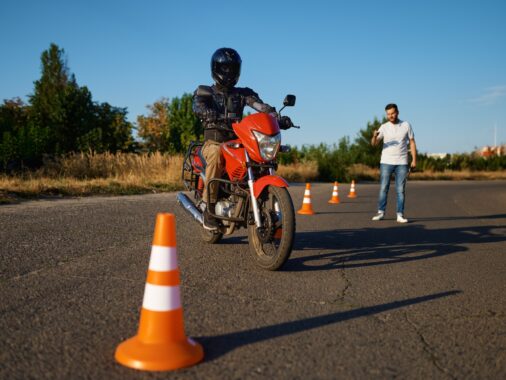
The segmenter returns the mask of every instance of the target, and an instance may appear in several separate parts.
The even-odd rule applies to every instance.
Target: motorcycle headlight
[[[270,161],[274,159],[279,149],[281,141],[281,137],[280,133],[273,136],[266,135],[260,132],[252,130],[253,133],[258,143],[258,147],[260,152],[261,157],[266,161]]]

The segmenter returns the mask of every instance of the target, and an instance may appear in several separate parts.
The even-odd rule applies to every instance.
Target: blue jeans
[[[400,165],[380,164],[380,188],[378,204],[378,211],[386,212],[387,200],[390,184],[390,180],[392,173],[395,173],[395,183],[397,195],[397,213],[402,215],[404,211],[405,195],[405,187],[407,179],[408,169],[408,165]]]

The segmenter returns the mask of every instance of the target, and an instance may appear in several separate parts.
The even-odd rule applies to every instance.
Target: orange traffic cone
[[[297,211],[298,214],[311,215],[315,214],[315,213],[312,208],[311,201],[311,196],[310,191],[311,185],[310,183],[306,183],[306,190],[305,188],[303,203],[301,209]]]
[[[204,355],[202,346],[186,336],[184,331],[183,314],[180,296],[180,279],[177,258],[176,243],[175,218],[174,214],[157,214],[157,216],[144,296],[139,325],[138,334],[118,345],[115,355],[115,359],[124,366],[142,370],[160,371],[177,369],[195,364],[201,361]]]
[[[357,196],[355,190],[355,182],[356,181],[352,180],[350,191],[348,195],[348,198],[356,198]]]
[[[327,202],[331,204],[336,204],[340,203],[338,191],[338,183],[336,180],[334,183],[332,195],[331,199]]]

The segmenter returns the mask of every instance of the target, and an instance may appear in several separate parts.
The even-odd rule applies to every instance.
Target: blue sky
[[[225,46],[237,49],[244,60],[240,85],[254,88],[266,103],[279,107],[286,93],[297,94],[297,105],[285,113],[303,128],[284,132],[283,142],[298,145],[309,143],[336,142],[344,135],[354,139],[358,131],[375,117],[382,118],[386,103],[397,102],[402,118],[411,122],[420,152],[463,152],[494,142],[494,129],[496,125],[498,142],[506,143],[506,1],[340,1],[126,1],[19,1],[3,2],[0,8],[0,100],[19,96],[25,99],[33,90],[33,82],[40,77],[40,54],[53,42],[65,49],[70,69],[75,74],[79,84],[88,86],[97,101],[128,108],[130,121],[147,112],[146,106],[163,97],[174,97],[194,90],[198,84],[211,84],[209,58],[217,48]]]

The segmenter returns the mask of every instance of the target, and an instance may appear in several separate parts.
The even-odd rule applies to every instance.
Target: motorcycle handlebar
[[[217,117],[215,117],[213,121],[216,122],[226,122],[234,119],[223,115],[217,115]],[[293,124],[289,127],[292,128],[300,129],[300,126],[297,126],[292,123]],[[231,128],[227,127],[220,127],[220,129],[228,130],[232,130]],[[289,129],[288,127],[287,129]]]

